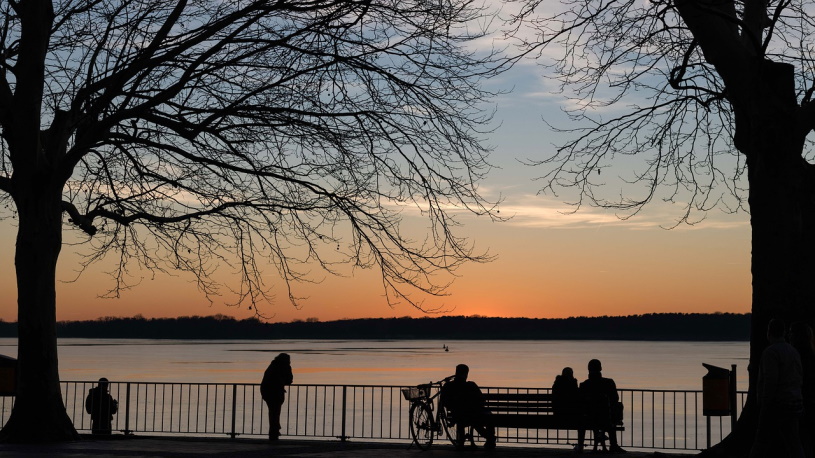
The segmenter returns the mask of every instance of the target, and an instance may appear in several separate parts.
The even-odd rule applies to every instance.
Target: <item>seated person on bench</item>
[[[483,394],[477,384],[471,381],[467,381],[469,370],[468,366],[460,363],[456,368],[455,378],[443,386],[441,392],[441,404],[451,412],[456,425],[456,439],[458,448],[463,447],[465,438],[465,427],[470,426],[478,432],[485,440],[484,447],[488,449],[495,448],[496,442],[494,428],[490,423],[490,412],[486,409]]]
[[[557,376],[551,389],[552,401],[552,410],[554,415],[563,420],[578,420],[582,407],[577,380],[574,377],[572,367],[566,367],[562,370],[562,374]]]
[[[586,412],[590,421],[599,427],[595,430],[595,435],[600,437],[606,432],[610,441],[610,453],[622,453],[626,452],[617,443],[615,421],[612,417],[611,406],[618,403],[619,397],[614,380],[602,377],[602,366],[600,360],[592,359],[588,364],[589,378],[580,384],[580,393],[585,403]],[[579,430],[577,451],[582,452],[585,430]]]

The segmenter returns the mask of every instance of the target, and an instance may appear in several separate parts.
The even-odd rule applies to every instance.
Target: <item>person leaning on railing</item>
[[[285,399],[285,386],[293,383],[293,378],[290,357],[287,353],[280,353],[270,364],[264,373],[260,388],[262,399],[266,402],[269,413],[269,421],[270,425],[269,434],[269,440],[274,441],[279,439],[281,426],[280,421],[280,417],[282,405]]]

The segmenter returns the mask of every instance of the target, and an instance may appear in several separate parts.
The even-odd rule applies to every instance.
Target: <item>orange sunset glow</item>
[[[426,299],[426,308],[439,307],[443,314],[518,317],[551,317],[621,315],[663,312],[748,312],[750,304],[749,229],[746,222],[716,228],[687,227],[665,230],[656,225],[642,226],[638,221],[570,228],[529,226],[519,222],[491,223],[474,220],[463,227],[479,247],[487,247],[498,259],[486,264],[468,264],[460,270],[446,297]],[[113,284],[101,265],[93,267],[74,282],[63,282],[73,278],[78,259],[67,246],[61,258],[58,288],[58,320],[82,320],[108,316],[128,316],[163,317],[222,314],[246,319],[255,313],[246,306],[230,307],[217,299],[211,306],[188,277],[157,274],[154,280],[146,273],[140,284],[117,299],[98,298]],[[376,271],[358,271],[348,277],[325,277],[321,283],[296,285],[298,294],[307,297],[298,309],[288,303],[269,269],[270,283],[277,286],[277,302],[261,305],[261,312],[275,322],[315,317],[323,321],[347,318],[420,316],[424,314],[405,303],[391,307],[384,300]],[[7,274],[0,278],[0,319],[16,322],[16,292],[13,273],[13,250],[5,249],[0,254],[0,265]],[[2,228],[6,245],[12,240],[13,227],[6,221]]]

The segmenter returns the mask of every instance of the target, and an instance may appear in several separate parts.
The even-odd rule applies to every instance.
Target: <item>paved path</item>
[[[309,440],[281,440],[275,443],[257,439],[164,438],[134,436],[114,436],[109,439],[86,438],[80,441],[68,443],[32,445],[0,444],[0,458],[69,457],[124,457],[233,458],[287,457],[332,458],[407,458],[452,457],[461,458],[487,458],[558,457],[595,456],[590,451],[580,456],[570,449],[562,448],[528,447],[515,447],[498,444],[498,448],[490,451],[479,449],[460,452],[447,444],[441,444],[428,451],[422,451],[403,443],[378,443],[354,441],[350,442]],[[688,454],[632,451],[624,454],[603,456],[636,457],[687,458],[694,455]]]

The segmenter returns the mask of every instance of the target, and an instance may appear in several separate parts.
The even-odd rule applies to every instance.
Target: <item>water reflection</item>
[[[137,339],[118,340],[104,339],[60,339],[60,371],[62,380],[96,380],[102,376],[118,381],[258,383],[271,354],[289,353],[295,362],[295,378],[301,384],[346,384],[409,385],[439,379],[448,375],[456,364],[464,362],[479,374],[478,383],[483,386],[548,387],[564,366],[574,367],[577,379],[584,378],[583,368],[591,357],[603,360],[606,375],[614,378],[620,388],[669,389],[699,390],[706,370],[701,366],[703,362],[729,368],[731,364],[738,364],[739,390],[747,390],[746,370],[749,342],[540,341],[474,341],[336,340],[316,341],[294,340],[266,341],[180,341]],[[16,356],[16,339],[0,339],[0,354]]]

